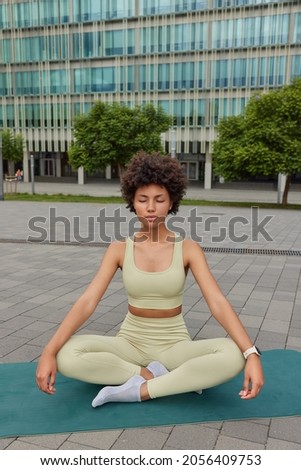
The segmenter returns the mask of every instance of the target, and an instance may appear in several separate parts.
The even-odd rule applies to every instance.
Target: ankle
[[[150,399],[149,392],[148,394],[147,382],[145,382],[141,385],[140,389],[140,393],[141,401],[145,401]]]
[[[154,377],[153,373],[149,371],[150,370],[144,367],[141,367],[140,377],[141,375],[144,379],[149,380],[154,378]]]

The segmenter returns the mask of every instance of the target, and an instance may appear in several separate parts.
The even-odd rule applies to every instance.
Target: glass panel
[[[8,5],[0,5],[0,29],[10,28],[10,25],[8,13]]]
[[[124,36],[124,31],[122,30],[118,30],[116,31],[109,31],[105,32],[105,55],[122,55],[124,52],[124,47],[125,43]]]
[[[198,100],[197,105],[197,122],[198,126],[205,126],[205,107],[206,101],[204,100]]]
[[[14,105],[7,105],[6,108],[6,115],[7,127],[15,127],[15,122],[14,109]]]
[[[193,180],[197,179],[197,163],[195,162],[189,162],[189,169],[188,178],[189,180]]]
[[[227,60],[219,60],[214,63],[213,74],[213,87],[220,88],[225,88],[229,86],[231,78],[230,69],[230,64],[231,62]]]
[[[11,90],[8,87],[8,78],[6,73],[0,73],[0,96],[6,96],[11,94]],[[2,106],[1,107],[2,109]]]
[[[57,94],[63,93],[61,94],[63,94],[67,92],[67,72],[64,70],[51,70],[50,73],[50,93]]]
[[[174,88],[177,89],[189,89],[194,87],[194,65],[193,61],[188,63],[181,63],[175,64],[174,69],[174,78],[175,76],[174,84]]]
[[[293,78],[300,77],[301,75],[301,55],[294,55],[293,57],[292,55],[291,70],[291,77]]]
[[[246,86],[246,59],[236,59],[232,62],[234,63],[233,72],[233,86],[236,87],[241,87]]]
[[[197,88],[198,88],[202,89],[205,85],[205,76],[204,71],[205,69],[203,61],[198,63],[197,74],[198,74],[197,79]]]
[[[158,67],[158,76],[157,85],[159,90],[165,90],[170,88],[170,65],[168,64],[159,64]]]
[[[301,13],[298,13],[294,15],[294,26],[293,39],[293,43],[301,43]]]
[[[135,7],[135,0],[124,0],[121,2],[118,0],[73,0],[74,22],[87,21],[95,21],[118,18],[125,18],[134,15]]]

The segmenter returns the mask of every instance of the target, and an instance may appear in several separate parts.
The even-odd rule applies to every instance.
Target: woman
[[[142,224],[139,231],[124,241],[115,241],[108,247],[96,276],[71,309],[42,353],[37,369],[37,385],[43,391],[50,394],[55,393],[55,379],[57,370],[63,375],[91,383],[105,385],[91,403],[94,408],[110,401],[141,401],[169,395],[202,390],[225,382],[235,376],[244,368],[243,388],[239,393],[242,399],[256,398],[264,383],[259,351],[252,343],[240,320],[218,286],[208,267],[203,251],[197,243],[189,239],[181,239],[168,229],[165,220],[168,214],[175,214],[186,191],[186,181],[180,163],[175,159],[157,154],[148,155],[141,153],[132,159],[122,179],[121,189],[128,208],[136,214]],[[118,268],[122,270],[123,282],[128,295],[128,311],[116,337],[92,335],[74,335],[80,326],[91,316]],[[192,341],[186,328],[182,313],[182,301],[185,279],[189,269],[192,273],[214,317],[222,326],[230,337]]]

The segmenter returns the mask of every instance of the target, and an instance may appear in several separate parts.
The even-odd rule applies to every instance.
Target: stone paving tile
[[[49,434],[34,436],[23,436],[18,438],[16,442],[20,442],[25,443],[29,445],[35,445],[41,447],[39,448],[57,449],[69,438],[70,434]]]
[[[227,450],[231,449],[232,450],[264,450],[265,446],[256,442],[253,442],[241,439],[230,437],[224,435],[220,435],[217,440],[216,445],[214,449],[217,450]]]
[[[211,449],[215,448],[216,443],[219,433],[219,429],[215,429],[211,427],[207,426],[203,424],[197,424],[193,425],[187,425],[175,426],[168,438],[166,442],[166,446],[176,449]]]
[[[287,348],[289,348],[301,351],[301,338],[289,337],[287,341]]]
[[[22,330],[20,329],[27,327],[29,324],[30,326],[34,323],[34,319],[26,316],[24,315],[18,315],[11,319],[3,322],[2,325],[5,328],[11,329],[11,330],[15,331]]]
[[[34,443],[30,443],[20,440],[15,439],[6,449],[7,450],[49,450],[49,448],[47,447],[42,446],[33,444]]]
[[[241,320],[245,327],[249,328],[248,329],[252,327],[255,328],[259,329],[263,321],[261,317],[256,316],[249,313],[247,314],[245,313],[245,309],[243,309],[243,314],[242,312],[239,316]]]
[[[11,352],[10,352],[3,357],[3,362],[7,362],[11,363],[16,362],[30,362],[36,360],[40,355],[41,350],[40,347],[27,344],[25,344],[17,349]]]
[[[71,441],[67,441],[63,443],[58,450],[66,450],[64,451],[77,450],[81,451],[84,450],[91,450],[89,451],[95,450],[99,450],[99,449],[92,446],[84,445],[85,444],[76,443]],[[98,454],[99,453],[95,454],[98,455]],[[83,467],[83,465],[80,466]]]
[[[264,319],[261,326],[261,330],[264,331],[268,331],[274,333],[282,333],[287,334],[289,329],[290,324],[289,321],[285,321],[275,320]]]
[[[266,313],[267,310],[269,306],[269,302],[263,300],[253,299],[249,299],[245,304],[243,310],[244,314],[248,315],[252,315],[260,317],[263,317]]]
[[[6,310],[2,310],[0,313],[0,320],[4,322],[4,321],[12,319],[26,312],[30,312],[32,307],[33,308],[37,306],[25,300],[21,303],[23,304],[16,304],[7,308]]]
[[[12,306],[13,305],[15,304],[12,302],[6,302],[0,301],[0,316],[1,314],[1,310],[5,310]]]
[[[99,449],[110,449],[114,444],[120,436],[124,430],[109,430],[107,431],[85,432],[73,433],[70,435],[65,443],[74,444],[93,447]]]
[[[14,351],[22,346],[27,342],[26,338],[20,338],[14,337],[11,335],[9,336],[1,339],[0,346],[0,359],[13,351]]]
[[[13,333],[13,330],[11,330],[6,328],[2,328],[2,325],[0,328],[0,338],[4,338],[4,337],[8,336]],[[1,322],[0,324],[1,326]]]
[[[126,449],[128,450],[135,449],[133,450],[142,449],[146,450],[153,449],[163,449],[166,442],[168,438],[168,434],[161,431],[160,432],[160,428],[141,428],[137,429],[125,429],[119,437],[117,441],[109,449],[116,450]]]
[[[257,288],[257,286],[255,286],[252,292],[249,297],[250,301],[253,300],[262,300],[268,302],[270,301],[273,296],[274,292],[271,288],[271,290],[262,290],[262,288]]]
[[[301,450],[301,444],[299,444],[279,439],[269,438],[266,445],[266,450]]]
[[[8,448],[11,443],[14,442],[15,438],[1,438],[0,441],[0,450],[4,450]]]
[[[301,328],[290,328],[289,330],[289,334],[291,334],[296,338],[301,338]]]
[[[229,421],[224,423],[221,431],[221,435],[225,435],[229,437],[255,442],[259,444],[264,445],[267,439],[269,428],[267,425],[253,422],[253,421],[248,420],[243,422],[237,421]]]
[[[295,443],[301,444],[301,417],[291,417],[283,420],[282,418],[276,419],[276,418],[272,420],[269,433],[269,437],[277,439],[284,440]]]

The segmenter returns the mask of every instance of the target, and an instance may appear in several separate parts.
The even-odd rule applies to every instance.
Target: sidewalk
[[[278,193],[274,186],[270,183],[235,183],[215,184],[211,190],[204,189],[199,182],[191,182],[188,187],[186,197],[190,199],[221,201],[235,201],[268,202],[277,203]],[[95,196],[120,196],[119,180],[100,180],[97,182],[93,181],[83,185],[69,182],[34,182],[34,192],[37,194],[75,194]],[[288,199],[289,203],[297,203],[301,204],[301,184],[295,184],[291,186]],[[17,191],[22,193],[26,192],[32,194],[32,184],[28,183],[18,182]]]
[[[116,226],[107,220],[108,232],[104,232],[105,225],[95,225],[93,239],[86,220],[94,221],[104,207],[106,217],[130,216],[122,205],[101,206],[97,204],[13,202],[0,200],[0,362],[36,361],[46,343],[72,304],[76,300],[96,271],[107,242],[104,237],[113,237]],[[199,207],[194,214],[194,207],[182,206],[180,213],[186,233],[201,237],[212,272],[242,320],[252,338],[261,349],[282,348],[301,350],[301,287],[300,283],[301,219],[299,211],[265,210],[253,214],[249,208]],[[301,417],[247,420],[150,428],[128,429],[0,439],[0,449],[79,449],[184,449],[242,449],[301,449]],[[126,311],[126,296],[122,286],[120,273],[117,274],[89,322],[82,327],[82,332],[114,335]],[[207,307],[191,275],[188,275],[184,298],[184,314],[192,338],[224,336],[224,332],[210,315]],[[118,195],[118,184],[98,185],[84,185],[84,190],[99,195]],[[230,189],[226,196],[241,200],[260,198],[261,192]],[[28,236],[42,236],[37,227],[46,229],[44,243],[26,243]],[[69,194],[79,186],[68,184],[54,188],[55,182],[50,189]],[[87,239],[91,246],[79,244],[74,229],[77,219],[80,236]],[[49,183],[38,183],[35,191],[50,192]],[[206,191],[206,199],[216,197],[220,199],[221,190]],[[263,231],[253,229],[268,217]],[[301,192],[293,191],[292,196],[301,203]],[[266,197],[276,197],[276,192],[265,190]],[[28,184],[20,183],[24,191],[31,192]],[[191,214],[202,219],[187,221]],[[234,232],[230,230],[233,220],[237,221]],[[193,187],[203,199],[203,190]],[[70,243],[66,243],[66,234],[70,236]],[[54,220],[50,223],[51,207]],[[39,225],[34,217],[41,217]],[[50,243],[50,234],[55,238]],[[242,252],[245,247],[249,252]]]

